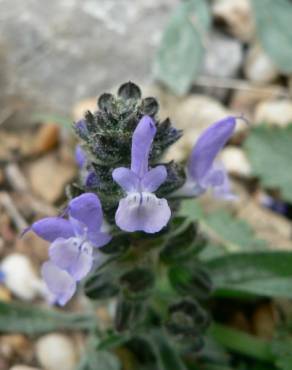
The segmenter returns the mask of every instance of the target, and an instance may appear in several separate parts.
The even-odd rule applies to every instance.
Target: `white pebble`
[[[8,370],[40,370],[39,368],[31,367],[24,365],[16,365],[12,367]]]
[[[253,37],[255,32],[255,28],[250,1],[248,0],[216,0],[212,2],[212,9],[215,19],[222,21],[226,24],[229,32],[234,36],[242,41],[250,41]]]
[[[247,157],[243,151],[242,149],[233,146],[229,146],[224,149],[221,153],[220,158],[228,172],[241,176],[249,176],[251,173],[251,167]]]
[[[78,352],[71,340],[67,336],[60,334],[56,333],[52,333],[44,336],[39,339],[36,344],[36,355],[39,362],[42,367],[47,370],[74,370],[78,359],[77,352]]]
[[[255,114],[255,123],[260,124],[264,124],[277,126],[284,127],[292,122],[292,102],[289,100],[271,100],[262,102],[256,107]]]
[[[266,83],[271,82],[277,78],[279,74],[279,71],[271,60],[262,50],[257,44],[249,50],[244,68],[245,74],[248,79],[254,82],[261,83]]]
[[[43,289],[43,283],[36,273],[33,267],[29,258],[22,254],[14,253],[4,258],[1,264],[1,268],[4,273],[5,277],[4,282],[7,288],[16,296],[21,299],[29,301],[33,299],[37,296],[42,293]]]

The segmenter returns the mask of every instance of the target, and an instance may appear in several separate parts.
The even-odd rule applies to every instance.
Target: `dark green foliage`
[[[16,303],[7,303],[0,301],[0,332],[13,333],[22,333],[30,335],[33,334],[40,334],[52,331],[61,330],[88,330],[93,329],[96,325],[96,323],[91,316],[83,314],[71,314],[55,311],[36,308],[30,307],[32,306]]]

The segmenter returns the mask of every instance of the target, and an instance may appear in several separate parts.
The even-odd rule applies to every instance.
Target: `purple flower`
[[[5,274],[0,268],[0,283],[4,282],[5,278]]]
[[[50,217],[42,219],[34,223],[31,228],[37,235],[51,243],[49,250],[50,261],[44,263],[42,267],[42,275],[52,296],[52,301],[57,303],[63,305],[72,297],[76,289],[76,283],[86,276],[91,269],[93,262],[93,249],[100,247],[108,243],[111,238],[108,234],[101,231],[103,219],[101,204],[98,197],[92,193],[84,193],[70,201],[68,207],[69,220],[59,217]]]
[[[86,152],[84,151],[80,145],[77,145],[75,149],[75,161],[77,164],[80,170],[82,183],[85,187],[89,189],[95,188],[99,185],[99,180],[92,166],[88,162]]]
[[[113,178],[123,189],[127,195],[121,199],[115,216],[116,224],[123,230],[130,232],[141,230],[151,234],[160,231],[167,223],[171,215],[171,212],[166,199],[158,199],[154,193],[167,178],[167,172],[165,167],[161,165],[149,170],[148,159],[153,139],[156,133],[156,127],[151,117],[147,116],[143,116],[133,133],[131,153],[131,169],[121,167],[114,170],[112,174]]]
[[[87,157],[85,152],[80,145],[77,145],[75,149],[75,160],[77,164],[80,169],[86,164]]]
[[[198,139],[193,149],[187,165],[187,179],[184,186],[176,192],[176,195],[197,196],[205,192],[208,188],[212,188],[213,192],[216,197],[227,199],[234,199],[235,197],[230,189],[230,185],[227,173],[223,165],[214,159],[232,135],[235,129],[236,123],[236,117],[232,117],[230,116],[215,123],[205,130]]]

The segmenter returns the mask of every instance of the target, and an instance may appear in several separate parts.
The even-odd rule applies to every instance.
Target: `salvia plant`
[[[31,230],[50,243],[48,261],[43,264],[41,273],[47,287],[49,302],[63,306],[69,301],[78,289],[83,289],[87,297],[93,301],[111,299],[116,303],[112,327],[100,334],[104,348],[112,348],[124,341],[145,368],[154,369],[153,360],[159,350],[163,359],[158,361],[169,362],[169,369],[180,369],[182,365],[178,352],[182,355],[194,354],[204,346],[204,334],[211,320],[207,305],[212,289],[212,278],[200,260],[200,254],[206,243],[205,236],[200,232],[198,225],[179,213],[181,200],[188,198],[190,202],[210,189],[217,198],[233,199],[226,171],[216,156],[232,135],[236,125],[236,117],[226,117],[207,128],[198,139],[186,163],[164,162],[164,154],[182,135],[182,131],[175,128],[168,118],[161,122],[158,117],[159,105],[154,97],[142,98],[140,88],[132,82],[121,85],[116,96],[106,93],[98,97],[98,111],[86,113],[84,118],[73,125],[80,142],[76,149],[76,161],[80,170],[78,181],[70,185],[68,192],[69,200],[61,215],[42,219],[32,224]]]

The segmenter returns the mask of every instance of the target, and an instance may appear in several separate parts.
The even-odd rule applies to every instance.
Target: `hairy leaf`
[[[154,72],[156,77],[163,82],[177,94],[182,94],[187,92],[190,87],[193,80],[200,69],[204,54],[203,38],[204,38],[210,22],[210,16],[207,2],[204,0],[187,0],[180,3],[174,11],[164,32],[161,43],[154,64]]]
[[[292,148],[291,144],[292,140],[292,125],[285,128],[261,126],[253,129],[245,143],[245,147],[252,166],[252,170],[254,175],[260,178],[264,186],[272,188],[279,188],[281,191],[284,198],[292,202],[292,173],[291,169],[292,157]]]
[[[291,73],[292,71],[292,50],[291,46],[292,34],[292,30],[291,26],[292,22],[292,4],[291,0],[252,0],[252,4],[255,16],[257,34],[264,49],[269,56],[282,72]]]
[[[243,293],[263,296],[276,297],[283,297],[292,298],[292,253],[284,251],[270,252],[236,253],[213,259],[206,263],[214,282],[217,294],[225,296],[237,296]]]
[[[17,332],[28,334],[37,334],[59,330],[78,330],[83,329],[88,330],[94,328],[95,324],[93,317],[88,315],[63,313],[56,311],[35,308],[31,306],[21,304],[0,302],[0,332],[12,333]]]

